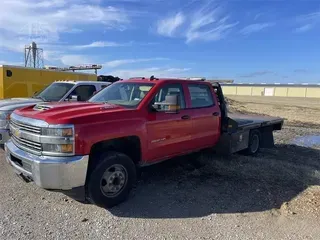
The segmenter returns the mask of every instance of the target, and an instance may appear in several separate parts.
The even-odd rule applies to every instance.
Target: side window
[[[71,95],[77,95],[79,97],[79,101],[86,101],[93,95],[96,90],[95,86],[91,85],[82,85],[77,87],[72,91]]]
[[[190,93],[191,101],[191,107],[194,108],[208,107],[214,105],[214,102],[211,90],[210,89],[207,85],[199,84],[189,84],[188,87]]]
[[[165,101],[165,97],[169,95],[179,95],[180,107],[180,109],[184,109],[186,108],[185,99],[183,91],[183,88],[181,84],[167,84],[167,85],[160,89],[159,91],[154,98],[152,102],[152,104],[156,102],[161,102]]]

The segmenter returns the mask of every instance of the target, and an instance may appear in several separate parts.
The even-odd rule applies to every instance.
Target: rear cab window
[[[191,102],[191,108],[198,108],[211,107],[215,105],[214,96],[213,98],[212,92],[209,86],[205,84],[197,84],[193,83],[191,84],[187,84],[188,89],[190,94]]]

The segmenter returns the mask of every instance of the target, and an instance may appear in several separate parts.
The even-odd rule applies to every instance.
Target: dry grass
[[[290,125],[296,125],[303,126],[306,124],[310,127],[319,127],[320,123],[320,99],[293,98],[269,97],[260,97],[238,96],[228,96],[227,99],[229,103],[230,110],[234,112],[251,113],[267,115],[279,117],[286,119],[286,123]]]

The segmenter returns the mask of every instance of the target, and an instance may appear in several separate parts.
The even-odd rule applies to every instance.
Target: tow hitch
[[[16,173],[21,179],[27,183],[31,182],[32,180],[30,177],[26,176],[21,173]]]

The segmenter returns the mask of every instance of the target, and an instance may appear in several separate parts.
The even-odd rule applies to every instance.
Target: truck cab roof
[[[184,83],[182,82],[191,83],[193,82],[198,84],[200,83],[212,85],[210,82],[204,80],[206,79],[202,78],[200,79],[184,78],[156,78],[150,77],[152,78],[139,77],[141,78],[131,78],[124,80],[118,81],[121,82],[126,82],[145,83],[153,83],[157,84],[161,83],[174,81],[175,82],[179,82]]]
[[[102,85],[106,85],[107,83],[107,85],[111,84],[110,82],[106,82],[92,81],[86,81],[70,80],[58,80],[53,83],[63,83],[78,84],[88,84],[93,85],[91,84]]]

